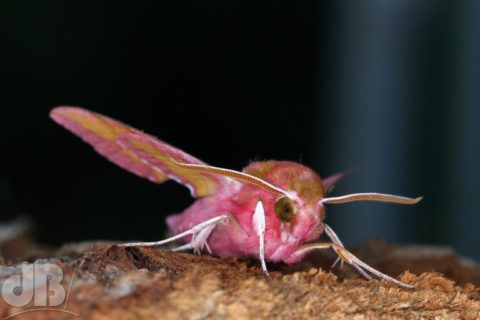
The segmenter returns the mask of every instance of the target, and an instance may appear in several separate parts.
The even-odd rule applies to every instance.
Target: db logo
[[[62,285],[63,271],[57,264],[45,262],[37,262],[30,264],[23,263],[15,267],[0,267],[0,275],[3,280],[1,294],[4,301],[13,307],[19,307],[31,306],[28,308],[15,314],[33,311],[38,311],[47,309],[50,310],[72,313],[66,310],[68,299],[68,295],[65,289]],[[70,285],[71,289],[75,272],[74,273]],[[62,304],[62,308],[54,308]],[[7,317],[12,317],[13,314]]]

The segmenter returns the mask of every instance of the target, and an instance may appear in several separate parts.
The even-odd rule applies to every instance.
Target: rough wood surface
[[[397,247],[381,242],[369,242],[354,252],[368,263],[393,276],[400,274],[399,279],[407,283],[417,285],[416,289],[410,290],[382,281],[367,281],[361,278],[348,266],[330,272],[329,268],[335,257],[327,252],[314,253],[297,266],[270,265],[272,280],[265,280],[256,261],[244,261],[195,255],[148,248],[124,248],[105,243],[90,243],[66,245],[55,251],[35,250],[18,258],[4,246],[3,250],[9,257],[3,265],[15,266],[22,260],[41,263],[50,262],[59,265],[64,272],[63,283],[66,288],[73,283],[66,310],[79,316],[59,311],[38,310],[15,315],[13,319],[256,319],[480,319],[480,293],[476,286],[480,285],[480,267],[459,259],[448,250],[414,246],[410,247]],[[15,308],[0,300],[0,317],[5,317],[30,309],[32,305],[21,308]]]

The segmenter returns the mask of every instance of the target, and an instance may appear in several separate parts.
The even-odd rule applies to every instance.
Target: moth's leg
[[[206,248],[210,255],[212,252],[209,246],[207,241],[216,224],[214,224],[203,229],[196,235],[192,236],[191,242],[171,249],[171,251],[177,252],[180,251],[189,250],[193,249],[194,253],[198,255],[200,255],[202,250]]]
[[[294,254],[303,255],[313,250],[318,249],[326,249],[331,248],[336,252],[340,259],[351,265],[357,269],[361,274],[367,277],[367,279],[371,279],[371,278],[366,271],[380,278],[394,283],[400,286],[407,288],[414,288],[415,286],[404,283],[377,270],[368,265],[362,261],[342,246],[335,243],[309,243],[311,244],[306,244],[300,247]]]
[[[337,235],[333,230],[333,229],[326,224],[325,225],[325,232],[332,242],[338,246],[346,250],[343,244]],[[372,279],[372,277],[357,265],[353,265],[353,267],[366,278],[370,280]],[[340,255],[339,255],[332,266],[333,268],[340,260],[341,267],[343,267],[344,260],[342,259]]]
[[[200,255],[202,250],[206,248],[209,253],[212,254],[212,252],[207,242],[208,239],[211,233],[216,226],[219,222],[207,226],[201,230],[196,234],[193,235],[190,244],[195,254]]]
[[[345,248],[343,244],[331,227],[326,224],[325,225],[325,229],[324,227],[325,232],[332,242],[339,246],[340,247]],[[339,261],[340,263],[340,267],[343,268],[344,262],[344,260],[340,258],[340,256],[339,255],[332,265],[331,268],[335,267],[335,266]],[[368,279],[371,279],[371,276],[366,273],[362,270],[361,269],[357,269],[362,275]]]
[[[182,245],[171,249],[171,251],[176,252],[180,251],[184,251],[193,249],[193,247],[191,243],[187,243],[187,244]]]
[[[338,245],[343,248],[345,247],[334,231],[332,230],[326,223],[324,228],[326,233],[333,243],[337,244]],[[343,268],[344,261],[339,257],[337,257],[337,258],[332,265],[331,268],[334,268],[336,264],[340,261],[340,267]]]
[[[270,278],[266,265],[265,259],[264,254],[265,256],[265,231],[266,227],[265,218],[265,212],[263,204],[261,200],[259,200],[256,205],[256,207],[253,216],[253,224],[255,232],[259,238],[259,259],[261,263],[262,269],[266,277]]]
[[[166,244],[172,242],[188,235],[192,235],[192,240],[190,244],[178,248],[184,249],[188,249],[192,248],[199,251],[205,246],[207,247],[207,250],[211,251],[206,242],[208,237],[213,230],[216,225],[223,222],[227,220],[232,217],[229,215],[222,215],[207,220],[198,224],[194,226],[190,229],[169,238],[162,240],[154,242],[140,242],[119,244],[119,246],[129,247],[136,246],[157,246]]]

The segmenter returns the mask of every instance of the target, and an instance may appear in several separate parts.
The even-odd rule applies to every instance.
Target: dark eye
[[[275,204],[275,212],[277,216],[281,221],[286,222],[290,222],[292,219],[295,213],[295,209],[292,200],[287,197],[283,197],[279,199],[278,199]]]

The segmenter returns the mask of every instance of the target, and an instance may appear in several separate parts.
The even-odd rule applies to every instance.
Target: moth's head
[[[289,238],[307,240],[317,238],[323,230],[323,220],[325,216],[324,208],[320,201],[324,196],[324,188],[321,180],[317,173],[307,167],[297,163],[285,161],[265,161],[263,162],[255,162],[246,167],[244,172],[259,178],[275,186],[280,189],[275,195],[273,209],[278,220],[283,234],[287,234]]]
[[[422,198],[410,198],[386,194],[374,193],[359,193],[336,197],[326,197],[326,190],[331,191],[333,185],[343,177],[344,173],[334,175],[322,181],[314,171],[307,167],[297,163],[282,161],[254,162],[245,169],[246,173],[253,175],[273,185],[279,189],[274,204],[274,210],[283,230],[295,238],[301,238],[307,241],[314,240],[320,236],[324,229],[325,209],[324,205],[329,204],[344,203],[358,201],[374,201],[404,204],[415,204]]]
[[[275,200],[274,209],[275,215],[279,220],[281,224],[281,229],[290,237],[297,240],[310,241],[317,239],[323,231],[324,227],[323,220],[325,216],[324,207],[317,202],[315,203],[311,203],[302,199],[295,193],[291,193],[287,195],[282,195]]]
[[[295,201],[298,197],[303,203],[312,204],[316,204],[324,197],[325,191],[321,180],[318,174],[311,169],[298,163],[286,161],[263,161],[261,162],[254,162],[244,169],[245,173],[252,175],[275,186],[280,189],[279,193],[285,195]]]

